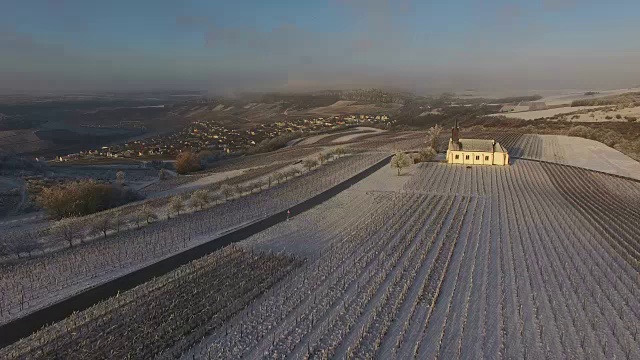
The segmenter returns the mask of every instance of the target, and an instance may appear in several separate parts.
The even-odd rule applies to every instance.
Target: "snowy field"
[[[400,178],[387,166],[323,204],[222,251],[76,315],[0,352],[2,358],[30,357],[46,348],[48,356],[65,355],[72,344],[76,355],[112,350],[121,358],[152,356],[216,359],[311,358],[415,358],[422,359],[451,358],[553,358],[640,359],[640,240],[639,183],[581,169],[519,159],[510,167],[464,166],[433,163],[414,165]],[[137,342],[122,342],[117,334],[136,334]],[[231,278],[237,286],[228,286]]]
[[[301,141],[296,143],[295,146],[303,146],[312,145],[316,143],[320,140],[326,137],[334,136],[336,134],[334,133],[328,133],[324,134],[316,135],[305,138]],[[345,131],[345,133],[351,132],[349,131]]]
[[[386,154],[373,153],[346,156],[328,163],[310,172],[258,193],[223,202],[196,212],[185,214],[161,221],[111,234],[104,239],[20,262],[0,266],[0,323],[6,322],[71,295],[89,287],[99,284],[212,239],[228,231],[286,209],[305,200],[358,173],[384,158]]]
[[[570,105],[574,101],[595,99],[610,96],[622,95],[626,93],[639,91],[640,89],[636,88],[626,88],[624,89],[600,90],[599,89],[595,95],[585,95],[585,93],[592,90],[587,89],[577,90],[561,91],[556,94],[550,94],[538,101],[544,102],[548,105],[558,105],[565,104]]]
[[[467,167],[433,163],[419,165],[411,178],[391,191],[383,180],[394,176],[384,169],[327,203],[247,241],[245,245],[281,252],[287,239],[295,244],[293,252],[315,253],[307,263],[195,347],[183,357],[226,358],[423,358],[639,358],[638,324],[640,320],[639,230],[640,212],[631,205],[640,201],[640,184],[583,170],[521,160],[510,167]],[[374,183],[385,184],[376,191]],[[323,212],[327,217],[313,221]]]
[[[558,135],[536,135],[504,134],[496,137],[499,142],[507,148],[511,156],[559,163],[636,179],[640,179],[640,163],[615,149],[597,141],[583,138]]]
[[[384,130],[375,128],[365,127],[357,127],[356,130],[359,131],[363,131],[359,133],[346,135],[338,138],[331,141],[333,143],[340,143],[349,142],[357,139],[358,138],[366,135],[377,134],[384,132],[386,131]]]
[[[498,113],[489,115],[490,116],[505,116],[509,118],[515,118],[525,120],[532,120],[544,118],[550,118],[556,115],[563,114],[568,114],[583,110],[595,110],[603,107],[601,106],[579,106],[577,107],[565,107],[549,109],[541,110],[530,111],[516,112],[511,113],[509,112]]]
[[[639,119],[640,117],[640,107],[632,107],[617,109],[609,107],[605,107],[605,109],[593,111],[586,114],[579,114],[565,117],[567,121],[576,122],[627,122],[629,117]]]

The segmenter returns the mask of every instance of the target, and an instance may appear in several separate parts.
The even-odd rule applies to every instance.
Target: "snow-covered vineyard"
[[[591,172],[521,160],[510,167],[465,167],[433,163],[420,166],[399,191],[358,191],[358,187],[289,222],[277,226],[249,240],[245,246],[278,249],[287,238],[293,248],[305,252],[304,243],[315,249],[318,243],[326,244],[317,256],[206,339],[187,354],[208,358],[306,358],[346,357],[369,358],[585,358],[632,359],[640,357],[640,315],[638,257],[640,211],[627,205],[640,202],[640,184]],[[325,212],[327,219],[307,224]]]
[[[82,290],[129,272],[170,255],[209,240],[223,232],[286,209],[319,193],[354,175],[384,158],[385,154],[373,153],[347,156],[323,166],[316,170],[259,193],[225,202],[204,210],[151,224],[145,227],[111,235],[105,239],[15,264],[0,266],[0,323],[5,322]]]
[[[412,165],[403,176],[395,176],[395,170],[387,166],[322,204],[238,243],[68,318],[0,351],[0,357],[15,358],[80,357],[84,354],[119,358],[172,357],[216,359],[261,358],[415,358],[419,359],[478,358],[549,358],[640,359],[640,208],[640,183],[574,167],[517,159],[508,167],[464,166],[435,163]],[[304,191],[295,182],[260,193],[287,199],[323,189],[332,173],[319,170],[305,182]],[[189,223],[194,231],[213,231],[203,224],[215,220],[211,208]],[[379,158],[351,157],[354,172]],[[240,207],[242,198],[230,203]],[[121,341],[132,336],[136,341]],[[17,282],[10,289],[20,289]]]
[[[622,176],[640,180],[640,163],[614,149],[596,141],[584,138],[555,135],[545,135],[506,133],[493,133],[473,133],[474,137],[488,138],[495,139],[508,149],[511,157],[530,159],[569,165]]]
[[[178,356],[211,328],[220,327],[222,323],[300,264],[302,260],[283,255],[251,252],[241,248],[230,246],[212,255],[195,261],[159,278],[154,279],[134,289],[82,312],[73,314],[65,320],[47,328],[26,340],[0,351],[0,358],[49,358],[82,359],[92,358],[115,359],[131,358],[146,359],[160,356],[171,358]]]

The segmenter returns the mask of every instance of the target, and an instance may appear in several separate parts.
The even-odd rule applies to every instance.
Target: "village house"
[[[452,136],[449,141],[448,149],[446,154],[447,162],[451,164],[478,165],[509,165],[509,155],[506,149],[494,140],[478,139],[459,139],[459,128],[457,122],[452,130]]]

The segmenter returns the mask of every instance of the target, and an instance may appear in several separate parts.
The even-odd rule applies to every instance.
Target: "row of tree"
[[[47,231],[52,235],[63,240],[71,247],[76,243],[93,236],[101,236],[106,237],[112,231],[119,232],[128,226],[139,228],[143,225],[151,223],[159,218],[158,211],[148,204],[143,205],[133,212],[131,216],[125,217],[122,212],[112,212],[92,218],[83,218],[79,216],[88,214],[82,208],[92,205],[101,197],[92,193],[94,186],[114,188],[118,187],[102,184],[97,184],[92,181],[83,181],[48,189],[44,193],[41,201],[55,214],[61,214],[55,218],[62,218],[53,224]],[[195,210],[202,210],[212,203],[218,204],[219,202],[261,191],[266,188],[270,188],[274,183],[278,184],[300,174],[302,170],[297,167],[292,167],[286,170],[275,172],[264,179],[260,179],[244,184],[229,185],[225,184],[215,190],[207,189],[197,190],[189,194],[172,196],[168,201],[167,212],[167,218],[182,214],[190,207]],[[302,165],[308,172],[325,163],[334,157],[342,157],[346,152],[344,148],[339,147],[329,152],[321,153],[314,159],[306,159],[302,161]],[[23,246],[12,249],[7,245],[3,245],[4,253],[31,253],[34,249]],[[117,183],[124,183],[124,173],[119,172],[117,176]],[[70,192],[69,196],[65,197],[65,193]]]

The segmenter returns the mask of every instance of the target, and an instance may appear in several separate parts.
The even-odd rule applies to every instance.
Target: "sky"
[[[640,85],[640,20],[640,0],[451,0],[445,1],[415,0],[113,0],[0,0],[0,93],[51,93],[155,90],[201,90],[223,94],[241,91],[290,91],[366,87],[383,87],[423,93],[472,89],[487,91],[535,91],[541,89],[605,89]]]

